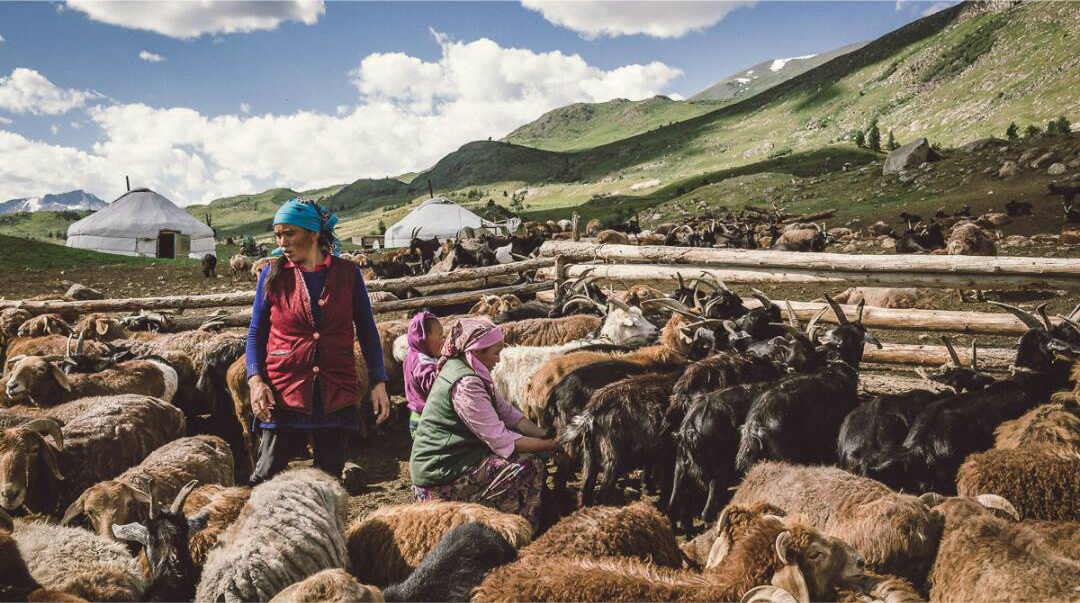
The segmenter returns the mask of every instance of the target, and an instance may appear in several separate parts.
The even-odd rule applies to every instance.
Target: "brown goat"
[[[615,557],[634,558],[661,566],[675,568],[683,567],[683,558],[677,545],[669,520],[651,505],[639,502],[625,507],[598,506],[582,508],[562,519],[533,542],[519,551],[519,558],[523,559],[528,556],[552,557],[557,556],[579,556],[592,558]]]
[[[731,552],[716,566],[707,568],[703,574],[658,567],[633,559],[592,559],[577,557],[529,557],[491,571],[474,593],[474,601],[720,601],[738,601],[744,593],[757,585],[771,583],[793,593],[799,601],[829,600],[837,587],[863,576],[862,560],[854,549],[838,540],[825,537],[799,519],[764,516],[757,519],[742,539],[733,544]]]
[[[626,245],[630,244],[630,240],[627,234],[617,231],[608,229],[610,230],[602,230],[596,234],[596,243],[601,244],[619,244]]]
[[[481,522],[498,532],[515,548],[521,548],[532,540],[533,532],[529,522],[520,516],[501,512],[479,504],[458,502],[436,501],[380,508],[363,519],[352,524],[347,531],[347,545],[354,573],[361,582],[382,587],[404,580],[448,531],[459,525],[472,522]]]
[[[500,327],[504,335],[506,345],[533,346],[546,346],[559,345],[583,338],[600,326],[602,319],[596,316],[588,315],[573,315],[560,318],[541,318],[529,319],[505,323]]]
[[[598,233],[603,229],[603,223],[598,219],[595,218],[588,221],[585,231],[588,236],[594,236]]]

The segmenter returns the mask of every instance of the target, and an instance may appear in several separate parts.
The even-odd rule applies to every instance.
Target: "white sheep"
[[[241,254],[236,254],[229,259],[230,266],[232,271],[232,275],[234,279],[238,276],[242,276],[244,272],[250,272],[253,265],[250,259]]]
[[[218,544],[209,554],[194,599],[198,601],[268,601],[285,588],[323,570],[335,568],[349,568],[344,534],[347,494],[338,481],[320,470],[304,468],[287,471],[256,487],[237,521],[220,536]]]

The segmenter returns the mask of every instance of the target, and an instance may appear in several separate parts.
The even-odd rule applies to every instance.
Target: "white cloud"
[[[2,116],[0,116],[0,125],[10,125],[14,122],[10,119],[6,118]]]
[[[659,38],[679,38],[692,31],[701,31],[713,26],[735,9],[755,5],[755,1],[716,0],[712,1],[658,0],[647,1],[569,0],[522,0],[522,6],[538,12],[551,23],[573,30],[586,39],[593,39],[603,36],[614,37],[624,35],[642,34]]]
[[[282,22],[295,21],[310,25],[315,24],[325,12],[324,0],[276,0],[262,1],[240,0],[146,0],[121,1],[101,0],[68,0],[66,7],[85,13],[92,20],[128,28],[152,31],[170,37],[184,39],[194,38],[207,34],[224,34],[274,29]]]
[[[166,61],[164,57],[158,54],[143,50],[139,54],[138,56],[141,60],[153,63]]]
[[[78,130],[81,129],[81,125],[78,121],[73,121],[69,124],[72,129]]]
[[[58,88],[40,73],[32,69],[16,68],[9,77],[0,76],[0,109],[21,113],[57,115],[84,106],[88,100],[101,98],[101,94],[91,91],[84,91]]]
[[[53,135],[57,135],[59,132],[59,125],[55,124],[54,124],[50,126],[50,131],[51,131]]]
[[[250,105],[246,103],[242,102],[241,101],[239,108],[240,112],[245,115],[250,114],[251,110]]]
[[[371,54],[349,75],[361,96],[355,104],[326,113],[302,111],[288,115],[228,115],[209,117],[189,108],[156,108],[141,104],[97,105],[86,112],[101,132],[100,140],[86,152],[22,140],[0,147],[0,198],[30,196],[56,189],[54,172],[85,173],[85,185],[76,186],[110,199],[122,193],[123,181],[116,181],[116,174],[130,174],[133,182],[153,188],[182,204],[205,202],[221,196],[256,192],[276,185],[300,190],[424,169],[468,141],[499,137],[550,110],[573,102],[598,102],[618,98],[642,99],[663,92],[681,72],[663,64],[629,65],[607,71],[590,65],[579,56],[501,47],[487,38],[465,43],[435,34],[443,52],[438,62],[427,62],[401,54]],[[49,173],[49,177],[33,178],[34,172]]]
[[[946,1],[942,2],[936,2],[932,4],[921,12],[922,16],[928,16],[945,9],[950,7],[956,4],[956,1]]]
[[[6,41],[4,37],[1,34],[0,36],[0,43],[2,43]]]

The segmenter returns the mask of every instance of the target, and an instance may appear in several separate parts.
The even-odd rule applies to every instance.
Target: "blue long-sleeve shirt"
[[[371,385],[389,380],[383,362],[383,354],[380,337],[376,328],[366,287],[360,269],[356,267],[355,289],[353,296],[353,321],[360,347],[368,368]],[[258,374],[266,376],[265,362],[267,354],[266,350],[269,333],[270,306],[263,294],[264,282],[269,271],[269,267],[263,269],[258,280],[251,321],[246,344],[246,363],[248,376]],[[319,324],[322,307],[315,303],[320,297],[326,280],[327,269],[320,266],[314,270],[301,272],[311,300],[311,312],[317,326]]]

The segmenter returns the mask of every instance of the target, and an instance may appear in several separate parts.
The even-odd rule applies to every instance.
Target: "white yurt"
[[[213,230],[161,195],[149,189],[139,188],[128,192],[104,208],[72,224],[68,230],[66,246],[122,255],[167,258],[189,258],[200,259],[207,254],[216,255]]]
[[[506,225],[493,223],[482,218],[445,197],[435,197],[425,201],[401,220],[388,228],[384,236],[384,247],[389,248],[408,246],[414,229],[419,229],[417,236],[424,239],[428,239],[436,237],[440,240],[454,238],[463,227],[479,228],[484,227],[494,232],[503,230]]]

